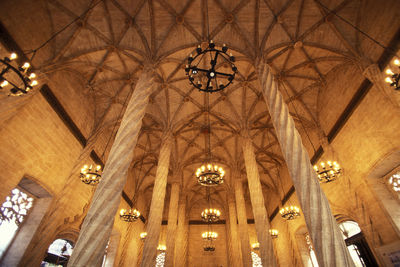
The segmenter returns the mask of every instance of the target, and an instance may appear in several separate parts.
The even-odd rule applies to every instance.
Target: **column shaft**
[[[169,208],[168,216],[167,235],[166,248],[167,246],[166,255],[165,266],[168,267],[173,266],[175,247],[175,240],[177,225],[178,210],[179,192],[179,187],[180,187],[179,183],[173,183],[171,187],[171,192]]]
[[[332,215],[328,201],[319,184],[316,174],[311,165],[309,156],[302,143],[300,135],[296,129],[292,118],[275,81],[269,67],[262,59],[256,66],[261,86],[261,89],[268,107],[281,149],[299,199],[304,216],[315,250],[318,260],[320,266],[353,266],[353,264],[338,227],[336,221]]]
[[[264,266],[276,266],[276,261],[274,253],[272,240],[269,231],[270,227],[268,215],[266,211],[262,189],[255,155],[253,145],[251,139],[246,132],[246,137],[242,138],[242,145],[246,169],[250,195],[255,223],[256,232],[258,241],[260,245],[259,249],[262,262]]]
[[[231,238],[232,256],[232,265],[233,267],[237,266],[241,266],[242,259],[239,236],[238,235],[238,231],[237,220],[235,203],[234,196],[230,195],[228,199],[229,224],[230,228],[229,230]]]
[[[252,266],[251,251],[248,232],[247,218],[246,209],[243,191],[242,184],[238,179],[235,183],[235,192],[236,204],[237,214],[239,226],[239,232],[241,244],[242,257],[243,265],[244,267],[248,267]]]
[[[126,180],[128,169],[133,157],[133,151],[136,145],[138,136],[142,123],[149,97],[152,91],[154,77],[152,69],[145,69],[138,80],[135,90],[130,100],[123,117],[117,134],[114,142],[109,154],[107,163],[104,169],[101,182],[99,184],[94,195],[91,206],[83,223],[79,238],[69,261],[69,266],[96,266],[96,262],[103,257],[104,251],[110,235],[115,215],[117,211],[121,198],[121,193]]]
[[[178,207],[178,218],[177,235],[175,244],[175,255],[174,266],[177,267],[184,267],[186,266],[187,244],[187,232],[188,230],[186,216],[186,197],[182,196],[181,196]]]
[[[170,136],[168,133],[163,139],[160,151],[153,191],[151,204],[147,227],[147,237],[146,237],[143,249],[143,255],[141,265],[142,267],[153,266],[155,265],[155,261],[157,254],[157,248],[159,240],[159,236],[161,231],[161,227],[164,204],[166,190],[167,180],[171,150],[172,141]]]

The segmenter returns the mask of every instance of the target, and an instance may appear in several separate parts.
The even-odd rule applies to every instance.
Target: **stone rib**
[[[99,184],[94,195],[91,206],[83,223],[79,238],[69,261],[68,266],[96,266],[96,261],[102,258],[110,234],[114,219],[116,213],[121,199],[121,193],[126,180],[128,169],[133,157],[133,151],[136,145],[138,136],[142,123],[149,97],[152,91],[154,77],[153,71],[145,69],[138,81],[134,92],[130,100],[124,115],[113,145],[110,151],[107,164],[104,169],[101,182]]]
[[[302,143],[301,138],[289,113],[288,108],[284,101],[268,65],[261,60],[256,66],[262,92],[268,107],[275,130],[295,188],[301,205],[302,210],[315,250],[318,260],[320,266],[354,266],[337,225],[336,221],[332,215],[328,201],[319,184],[316,174],[311,165],[309,156]]]

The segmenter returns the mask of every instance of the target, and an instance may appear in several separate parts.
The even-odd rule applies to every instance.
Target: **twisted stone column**
[[[143,250],[143,255],[141,265],[143,267],[154,266],[157,253],[157,248],[159,240],[161,229],[162,219],[168,174],[171,149],[172,141],[171,137],[168,132],[163,138],[158,162],[155,180],[153,190],[149,216],[146,230],[147,234],[144,245]]]
[[[167,236],[166,247],[167,247],[166,254],[165,267],[169,267],[173,266],[175,247],[175,240],[177,225],[178,210],[179,192],[180,187],[179,183],[175,182],[174,182],[171,187],[171,192],[169,208],[168,215]]]
[[[176,244],[175,249],[175,255],[174,266],[177,267],[184,267],[186,266],[187,244],[187,236],[188,228],[186,216],[186,196],[181,195],[178,206],[178,221],[176,241],[175,244]],[[168,251],[168,246],[167,249]]]
[[[394,88],[389,86],[384,80],[384,76],[381,71],[378,65],[376,64],[370,64],[364,69],[363,74],[363,75],[375,85],[386,99],[388,102],[392,103],[395,107],[400,108],[400,94],[394,90]]]
[[[242,257],[241,253],[240,242],[238,234],[237,218],[236,213],[235,200],[233,195],[229,194],[228,197],[228,202],[229,224],[229,231],[231,238],[232,257],[232,261],[231,262],[233,267],[237,267],[242,266],[241,261],[242,263]]]
[[[98,261],[102,260],[105,248],[110,235],[114,219],[116,213],[121,199],[121,195],[126,179],[128,169],[133,157],[133,151],[136,145],[149,97],[152,91],[154,83],[154,77],[153,70],[149,68],[145,68],[140,76],[133,94],[130,100],[123,117],[114,142],[109,154],[107,163],[103,172],[102,179],[97,188],[92,201],[91,206],[83,223],[79,238],[69,261],[68,266],[97,266]]]
[[[332,215],[328,201],[320,186],[315,172],[311,165],[309,156],[302,143],[301,138],[289,113],[288,107],[284,101],[268,65],[262,60],[257,63],[256,67],[263,95],[267,104],[280,146],[300,202],[302,210],[315,250],[318,260],[319,266],[354,266],[337,225],[336,221]]]
[[[246,209],[243,191],[242,184],[241,180],[235,180],[235,189],[236,207],[239,226],[239,232],[241,245],[242,257],[243,266],[248,267],[252,266],[251,250],[250,245],[248,231],[247,218]]]
[[[254,150],[252,142],[246,131],[245,135],[242,139],[242,146],[244,157],[251,200],[257,236],[258,241],[260,245],[259,247],[260,255],[263,265],[272,267],[276,266],[276,261],[274,253],[272,240],[269,231],[270,227],[268,215],[266,211],[262,189]]]

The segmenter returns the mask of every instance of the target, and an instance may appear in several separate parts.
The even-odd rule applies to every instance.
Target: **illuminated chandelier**
[[[259,246],[260,246],[259,242],[256,242],[251,245],[254,250],[259,250]]]
[[[281,216],[285,219],[287,220],[291,220],[295,219],[300,216],[300,209],[296,206],[286,206],[286,207],[281,209],[280,212]]]
[[[203,248],[204,250],[205,251],[210,252],[215,251],[215,244],[214,246],[213,241],[217,239],[218,235],[218,233],[210,231],[206,232],[203,232],[202,235],[203,240],[207,241]]]
[[[80,178],[83,183],[90,185],[96,185],[100,182],[101,176],[101,166],[99,165],[98,164],[95,168],[93,165],[87,166],[89,165],[84,165],[81,169],[80,174]]]
[[[201,91],[213,93],[222,90],[231,84],[235,77],[238,68],[234,65],[235,59],[231,52],[228,56],[228,48],[224,43],[221,49],[217,49],[212,39],[208,44],[208,47],[203,51],[200,44],[196,49],[196,55],[190,54],[188,58],[188,63],[185,68],[185,71],[191,84]],[[217,66],[224,69],[223,71],[217,70]]]
[[[0,59],[0,70],[1,68],[0,77],[0,89],[5,89],[9,88],[9,95],[14,96],[19,96],[28,93],[32,88],[39,83],[35,80],[36,76],[37,75],[29,70],[31,66],[29,62],[25,62],[20,67],[16,61],[18,56],[13,51],[9,57],[5,57],[2,59]]]
[[[400,90],[400,72],[394,72],[389,68],[387,68],[385,72],[387,75],[384,81],[390,84],[390,86],[394,87],[395,90]],[[396,58],[395,58],[392,63],[397,67],[398,67],[400,71],[400,60]]]
[[[275,229],[270,229],[269,232],[271,236],[272,239],[274,239],[278,237],[278,235],[279,231]]]
[[[159,244],[157,248],[158,251],[166,251],[166,246],[164,245]]]
[[[323,162],[320,163],[320,167],[319,169],[318,165],[314,165],[314,170],[316,171],[318,178],[321,183],[327,183],[335,180],[341,175],[342,171],[339,165],[336,161],[332,162],[331,161],[327,161],[327,163]]]
[[[218,221],[221,214],[219,210],[217,209],[209,208],[211,209],[205,209],[201,214],[201,218],[202,216],[203,221],[208,222],[214,222]]]
[[[140,212],[138,210],[134,209],[128,209],[130,210],[125,209],[121,209],[120,212],[120,219],[126,222],[133,222],[137,220],[140,216]]]
[[[140,238],[141,240],[145,240],[147,236],[147,232],[141,232],[140,234]]]
[[[219,165],[206,164],[197,169],[196,174],[199,184],[206,186],[215,186],[223,183],[224,182],[223,178],[225,174],[223,168],[218,166]]]

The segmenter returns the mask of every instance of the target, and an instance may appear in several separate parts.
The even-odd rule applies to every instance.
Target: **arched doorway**
[[[72,253],[74,245],[73,242],[65,239],[56,239],[49,247],[46,256],[42,262],[40,267],[61,266],[67,266],[68,261]]]
[[[359,226],[356,222],[352,221],[345,221],[338,224],[341,231],[347,247],[356,267],[374,267],[378,265],[374,257],[372,252],[369,247],[367,242]]]

